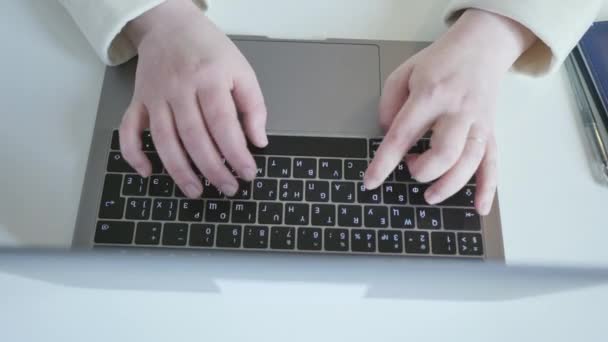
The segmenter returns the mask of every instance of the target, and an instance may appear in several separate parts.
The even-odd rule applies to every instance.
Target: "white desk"
[[[603,309],[608,302],[606,287],[504,303],[478,303],[364,300],[351,293],[329,287],[316,291],[299,287],[255,285],[260,294],[254,297],[225,288],[222,294],[188,294],[92,290],[67,288],[1,274],[0,283],[9,288],[0,316],[0,326],[11,327],[16,334],[22,322],[40,322],[39,329],[28,329],[21,333],[38,338],[54,331],[54,339],[90,336],[98,341],[116,334],[112,331],[133,328],[139,332],[119,336],[173,338],[193,335],[205,338],[246,336],[274,326],[276,339],[308,340],[334,336],[338,339],[377,340],[379,332],[388,336],[439,339],[447,335],[474,339],[512,340],[523,335],[529,323],[544,330],[542,340],[566,340],[571,336],[596,332],[604,324],[600,314],[582,319],[577,313]],[[23,0],[3,2],[0,29],[2,40],[0,96],[4,121],[0,126],[0,238],[3,245],[40,245],[69,246],[82,184],[104,68],[66,13],[55,1]],[[513,75],[507,80],[499,102],[497,129],[499,146],[500,200],[507,262],[516,264],[530,262],[608,265],[607,220],[603,212],[608,204],[608,189],[596,184],[591,178],[575,108],[564,71],[539,81]],[[336,37],[432,40],[444,30],[438,18],[446,1],[330,1],[265,1],[266,6],[251,6],[251,0],[215,0],[210,16],[229,33],[262,34],[277,37]],[[458,332],[460,327],[473,321],[480,326],[476,331]],[[181,324],[169,329],[168,320]],[[316,297],[298,295],[301,290]],[[308,327],[294,335],[296,327]],[[128,303],[117,310],[115,303]],[[608,19],[608,7],[601,16]],[[230,325],[243,327],[231,330]],[[84,322],[73,323],[79,317]],[[110,317],[113,323],[104,325]]]

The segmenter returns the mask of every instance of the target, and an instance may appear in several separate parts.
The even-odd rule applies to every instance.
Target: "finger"
[[[489,214],[492,206],[496,191],[497,183],[497,148],[494,136],[491,136],[488,140],[485,155],[482,161],[479,169],[477,173],[476,182],[477,183],[475,204],[479,214],[484,216]]]
[[[414,154],[408,153],[404,158],[404,159],[409,171],[409,165],[417,160],[420,155],[421,154]]]
[[[178,133],[185,149],[196,166],[205,177],[222,191],[230,196],[234,195],[238,189],[238,182],[225,165],[222,158],[217,149],[208,132],[195,96],[191,96],[178,99],[172,102],[171,106],[179,119],[175,120]]]
[[[454,166],[442,176],[439,180],[429,187],[425,193],[425,199],[430,204],[435,204],[443,201],[453,195],[466,185],[478,168],[484,156],[486,149],[487,142],[480,134],[473,128],[470,133],[470,136],[479,137],[479,140],[475,139],[467,139],[464,149],[460,158]]]
[[[379,113],[379,122],[384,131],[388,131],[388,129],[409,95],[409,81],[412,70],[411,64],[405,63],[393,72],[390,75],[385,82],[380,100],[378,109]]]
[[[466,141],[470,126],[470,122],[457,115],[443,115],[438,119],[433,127],[433,132],[430,143],[430,149],[420,155],[415,162],[408,165],[413,178],[420,182],[426,183],[434,180],[438,178],[455,165],[462,154]]]
[[[433,104],[428,102],[425,97],[420,97],[410,96],[393,122],[389,130],[385,136],[366,172],[364,179],[365,188],[372,189],[378,187],[395,168],[412,145],[426,132],[432,121],[431,113],[435,110]]]
[[[164,102],[148,107],[151,114],[150,124],[151,134],[159,156],[168,172],[179,187],[188,197],[193,198],[199,197],[202,192],[202,186],[198,178],[192,169],[189,161],[180,143],[175,127],[173,119],[173,115],[168,104]]]
[[[203,111],[204,120],[212,137],[221,153],[242,179],[249,181],[254,180],[256,173],[256,164],[250,152],[247,147],[247,143],[237,116],[234,102],[229,89],[221,87],[215,86],[201,89],[197,92],[200,105]]]
[[[245,131],[250,141],[257,147],[265,147],[268,143],[266,132],[267,110],[265,104],[263,95],[256,77],[253,73],[243,77],[236,82],[232,93],[236,105],[238,109],[242,114]]]
[[[152,166],[146,155],[142,150],[142,132],[148,125],[148,114],[144,105],[134,100],[129,106],[123,117],[119,130],[119,139],[121,152],[125,160],[143,177],[149,177],[152,172]]]

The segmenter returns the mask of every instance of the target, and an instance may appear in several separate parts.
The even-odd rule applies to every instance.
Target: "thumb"
[[[379,125],[386,131],[388,131],[395,117],[403,106],[409,95],[409,80],[412,70],[410,63],[405,62],[388,77],[385,82],[380,100],[378,109],[379,113]]]
[[[265,104],[264,98],[255,74],[236,79],[232,95],[238,111],[242,114],[245,133],[251,142],[258,147],[265,147],[268,143],[266,132],[267,110]]]

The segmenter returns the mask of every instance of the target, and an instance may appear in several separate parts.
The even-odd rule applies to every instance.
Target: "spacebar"
[[[298,136],[268,135],[269,143],[266,147],[262,149],[250,145],[250,149],[253,154],[262,155],[304,156],[319,157],[352,158],[367,158],[367,140],[363,138],[331,137]]]

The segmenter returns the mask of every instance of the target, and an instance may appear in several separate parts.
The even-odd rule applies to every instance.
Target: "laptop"
[[[202,198],[194,200],[186,198],[163,168],[149,132],[143,132],[143,148],[154,165],[153,175],[147,179],[140,178],[122,158],[119,146],[118,126],[133,93],[136,61],[106,70],[73,239],[74,249],[152,250],[157,249],[199,251],[215,253],[277,253],[301,258],[305,254],[369,255],[375,257],[417,257],[504,261],[504,255],[498,201],[494,202],[490,215],[481,218],[474,209],[475,179],[455,195],[441,204],[431,206],[424,201],[423,194],[428,185],[415,182],[402,162],[384,184],[374,191],[363,188],[363,174],[384,134],[378,124],[377,106],[384,81],[395,68],[428,44],[423,42],[374,41],[362,40],[286,40],[234,36],[233,40],[248,60],[257,74],[268,108],[269,146],[263,149],[251,148],[257,164],[257,178],[251,183],[242,183],[236,197],[228,198],[200,176],[206,186]],[[419,154],[429,148],[429,133],[409,151]]]

